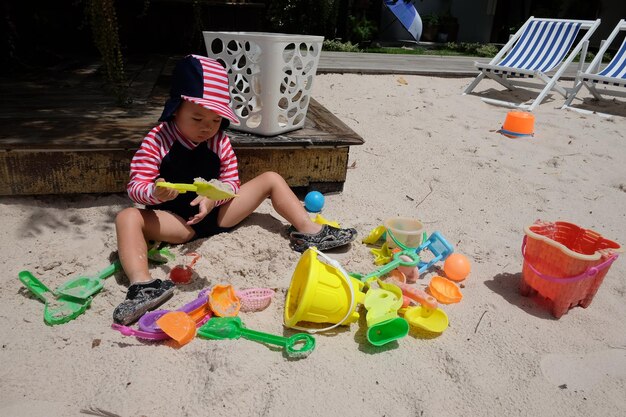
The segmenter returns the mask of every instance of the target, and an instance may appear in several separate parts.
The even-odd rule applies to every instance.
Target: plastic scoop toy
[[[157,320],[157,325],[170,337],[178,342],[182,346],[188,343],[195,337],[196,331],[195,321],[186,313],[179,311],[176,311],[167,313]]]
[[[82,276],[71,279],[60,285],[56,288],[55,293],[60,296],[70,297],[80,300],[84,300],[98,293],[104,287],[104,280],[122,269],[119,259],[95,275],[97,276]],[[174,256],[166,249],[151,249],[147,255],[149,260],[159,263],[165,263],[169,257]]]
[[[157,323],[158,320],[171,311],[165,310],[156,310],[148,313],[141,317],[139,324],[140,330],[114,323],[111,327],[126,336],[133,336],[144,339],[151,340],[163,340],[171,338],[168,334],[161,330]],[[180,308],[179,312],[187,313],[190,318],[194,321],[195,327],[199,327],[208,321],[211,317],[211,313],[208,304],[206,290],[202,290],[197,299]]]
[[[462,294],[457,286],[451,281],[447,279],[440,276],[434,276],[429,284],[428,288],[431,294],[440,302],[444,304],[450,304],[459,302],[462,298]]]
[[[291,358],[303,358],[308,356],[315,348],[315,340],[313,336],[305,333],[297,333],[288,338],[252,330],[246,328],[239,317],[215,317],[198,329],[198,335],[203,338],[220,340],[227,339],[237,339],[241,337],[246,339],[279,346],[283,348],[286,355]]]
[[[212,289],[209,295],[209,304],[213,313],[218,316],[223,317],[227,317],[236,316],[239,312],[241,305],[240,301],[234,289],[231,285],[215,285]]]
[[[186,304],[175,311],[186,313],[197,323],[203,320],[202,324],[211,317],[211,311],[208,304],[208,289],[204,289],[198,294],[198,298]],[[170,310],[162,309],[148,312],[141,317],[138,322],[138,326],[140,330],[148,332],[160,332],[162,331],[157,321],[166,314],[171,312]]]
[[[193,184],[163,182],[157,182],[155,186],[175,189],[180,193],[185,193],[188,191],[194,192],[200,195],[208,198],[212,200],[221,200],[236,197],[237,195],[231,192],[222,189],[209,182],[194,181]]]
[[[158,315],[150,316],[144,320],[145,324],[152,320],[157,320],[154,324],[156,326],[170,337],[178,342],[181,346],[187,344],[195,337],[197,324],[200,322],[206,322],[211,316],[211,309],[206,295],[206,291],[202,291],[198,299],[179,310],[171,312],[167,312],[158,318]]]
[[[407,320],[410,325],[433,333],[441,333],[447,328],[449,323],[448,318],[444,311],[440,308],[432,309],[422,305],[423,306],[415,306],[404,309],[400,309],[400,313],[404,315],[404,319]]]
[[[50,325],[54,325],[66,323],[74,319],[83,313],[91,304],[92,298],[88,298],[84,300],[80,300],[72,299],[62,296],[57,297],[52,291],[36,278],[28,271],[21,271],[18,275],[21,282],[38,298],[44,302],[44,322]]]
[[[83,300],[92,296],[98,292],[103,288],[105,279],[113,275],[122,269],[120,261],[116,261],[95,275],[96,276],[81,276],[67,281],[56,288],[55,294]]]

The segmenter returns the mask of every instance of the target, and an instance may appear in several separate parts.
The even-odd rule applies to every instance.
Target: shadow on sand
[[[487,287],[495,293],[499,295],[512,305],[533,316],[548,320],[556,320],[551,314],[549,303],[540,296],[526,297],[522,296],[519,292],[519,284],[522,278],[521,272],[516,274],[508,273],[501,273],[496,275],[490,280],[483,282]]]

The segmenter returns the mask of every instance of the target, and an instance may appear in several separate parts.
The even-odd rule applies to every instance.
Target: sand
[[[323,216],[357,229],[361,238],[390,216],[419,218],[430,232],[438,230],[473,263],[460,303],[443,306],[451,325],[441,336],[413,330],[406,338],[379,348],[366,343],[364,320],[317,337],[317,349],[305,360],[288,360],[279,350],[247,340],[213,341],[197,339],[178,350],[168,343],[147,343],[110,329],[112,309],[123,300],[128,282],[122,273],[110,278],[85,314],[70,323],[52,327],[43,323],[43,305],[20,284],[17,272],[28,269],[53,289],[68,278],[97,272],[113,260],[116,244],[113,222],[116,212],[131,204],[125,195],[6,197],[0,198],[0,247],[5,271],[0,283],[0,315],[2,319],[0,416],[323,416],[621,416],[626,414],[626,261],[615,261],[589,308],[576,307],[556,321],[542,299],[521,297],[518,290],[522,267],[521,245],[525,227],[537,220],[566,220],[595,230],[608,238],[626,244],[626,122],[623,102],[605,104],[601,109],[617,115],[609,118],[559,109],[564,100],[554,95],[536,110],[536,136],[512,140],[497,133],[509,110],[483,103],[477,95],[459,95],[470,80],[390,75],[318,75],[313,96],[365,139],[365,145],[352,148],[344,192],[327,196]],[[175,308],[195,298],[198,290],[221,282],[240,287],[269,287],[278,290],[271,305],[262,312],[240,314],[247,327],[275,334],[293,334],[282,326],[284,300],[299,254],[289,249],[284,222],[267,203],[233,232],[171,248],[178,255],[193,251],[201,253],[192,285],[180,287],[163,308]],[[369,272],[375,269],[369,248],[357,241],[346,249],[329,251],[350,272]],[[494,83],[485,80],[477,89],[478,95],[507,98]],[[152,267],[154,277],[165,278],[171,265]],[[430,270],[417,281],[422,289],[438,270]]]

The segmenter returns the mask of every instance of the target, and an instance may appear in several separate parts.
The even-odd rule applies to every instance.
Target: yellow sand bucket
[[[364,284],[360,281],[349,276],[339,263],[320,252],[315,248],[309,248],[302,255],[295,269],[286,298],[284,317],[285,326],[313,333],[328,330],[342,324],[349,324],[359,320],[359,315],[356,311],[357,304],[362,303],[365,295],[362,291]],[[301,321],[317,323],[333,323],[333,326],[321,329],[309,329],[296,326]],[[317,255],[323,258],[325,262],[321,262]]]

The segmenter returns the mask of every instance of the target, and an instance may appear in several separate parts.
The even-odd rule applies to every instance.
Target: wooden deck
[[[117,105],[115,97],[105,91],[98,65],[90,62],[72,61],[44,73],[19,76],[15,79],[0,79],[0,89],[3,99],[0,103],[0,195],[124,192],[128,177],[130,160],[145,134],[155,125],[168,93],[169,77],[174,59],[165,56],[135,57],[127,63],[126,70],[130,80],[129,92],[133,102],[124,108]],[[363,139],[315,100],[311,100],[304,128],[274,137],[263,137],[235,131],[228,131],[239,161],[241,179],[246,181],[264,171],[271,170],[281,173],[292,187],[303,189],[314,188],[324,192],[341,190],[346,177],[349,147],[362,144]]]

